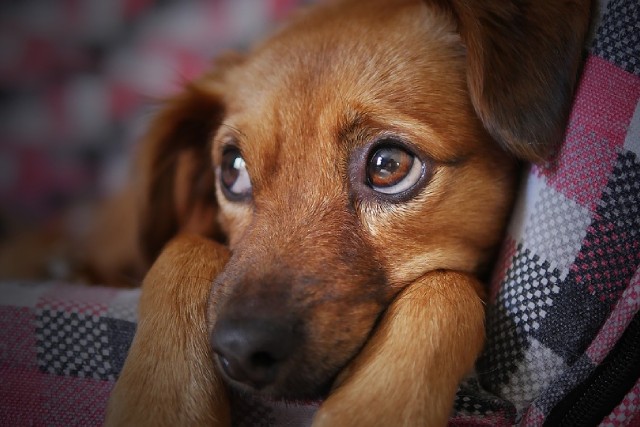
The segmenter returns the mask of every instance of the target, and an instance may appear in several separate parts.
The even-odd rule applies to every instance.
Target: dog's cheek
[[[371,333],[379,316],[384,309],[384,305],[377,301],[353,301],[345,300],[324,307],[313,312],[308,323],[312,326],[309,331],[309,341],[319,343],[319,348],[330,349],[330,357],[334,359],[335,365],[340,367],[358,352]]]
[[[218,197],[218,203],[220,207],[217,217],[217,222],[220,227],[222,232],[226,238],[226,242],[230,248],[234,248],[245,233],[251,223],[252,213],[251,206],[247,204],[234,204],[227,201],[223,198]]]
[[[513,191],[516,181],[516,162],[487,150],[487,153],[468,160],[464,166],[443,170],[429,185],[421,195],[403,205],[390,207],[384,210],[367,209],[359,212],[371,245],[379,256],[387,275],[390,287],[403,287],[430,271],[441,269],[467,272],[472,274],[481,273],[491,258],[502,235],[513,200]]]

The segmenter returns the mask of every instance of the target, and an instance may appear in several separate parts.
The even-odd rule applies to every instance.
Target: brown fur
[[[571,99],[589,12],[589,1],[493,1],[341,0],[304,14],[245,57],[228,56],[168,104],[154,123],[141,156],[141,251],[150,261],[176,235],[145,279],[137,335],[110,404],[108,424],[192,425],[217,419],[220,426],[228,421],[225,393],[206,338],[226,319],[248,318],[296,326],[296,350],[280,365],[277,378],[259,392],[283,398],[316,398],[331,390],[314,421],[316,425],[439,425],[446,423],[458,383],[471,368],[483,342],[482,289],[477,277],[486,271],[509,214],[516,182],[517,159],[538,160],[559,140]],[[370,143],[387,134],[403,139],[425,160],[429,178],[424,188],[401,201],[382,198],[367,187],[363,169]],[[244,202],[229,202],[211,170],[220,166],[223,148],[232,141],[239,146],[251,177],[252,197]],[[224,242],[232,253],[227,263],[224,250],[211,241],[179,234],[188,230]],[[205,315],[207,285],[214,281]]]
[[[198,426],[225,425],[229,423],[229,413],[227,397],[219,378],[215,373],[211,360],[206,331],[206,303],[210,290],[210,278],[219,273],[228,257],[228,251],[220,245],[199,236],[185,234],[167,246],[155,265],[148,273],[143,284],[139,310],[141,314],[137,332],[124,368],[113,392],[109,407],[107,425],[171,425]],[[170,322],[180,327],[172,327],[167,324],[167,314],[171,315]],[[175,264],[182,265],[180,269],[173,268]]]

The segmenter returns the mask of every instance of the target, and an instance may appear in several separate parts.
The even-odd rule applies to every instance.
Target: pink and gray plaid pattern
[[[554,407],[595,371],[619,341],[640,307],[640,5],[636,0],[612,0],[607,4],[586,63],[563,145],[558,154],[543,165],[531,167],[524,176],[520,197],[491,282],[491,299],[488,309],[488,344],[477,366],[477,375],[464,382],[458,394],[451,425],[542,425]],[[135,308],[139,292],[56,284],[6,284],[0,286],[0,425],[100,425],[108,395],[123,362],[135,328]],[[234,425],[242,426],[308,425],[317,404],[294,406],[233,398]],[[602,426],[640,426],[640,379],[602,422]]]
[[[525,177],[519,200],[494,274],[487,323],[488,344],[477,366],[478,377],[466,386],[470,394],[482,389],[484,402],[458,397],[457,415],[454,420],[482,419],[487,412],[499,414],[506,424],[540,425],[551,410],[572,389],[590,376],[618,341],[640,307],[640,6],[636,1],[612,0],[608,4],[585,65],[563,144],[557,155],[541,166],[531,167]],[[638,422],[638,383],[606,421],[607,425],[633,425]]]
[[[0,286],[2,298],[0,311],[0,426],[86,426],[102,424],[107,400],[122,365],[135,330],[136,308],[140,290],[122,290],[100,287],[86,287],[56,283],[29,284],[25,283],[5,283]]]
[[[71,201],[110,191],[122,183],[126,162],[150,114],[150,101],[160,99],[176,91],[183,82],[200,74],[212,58],[224,50],[244,47],[263,33],[305,0],[82,0],[63,0],[57,1],[25,0],[14,2],[0,2],[0,219],[6,218],[12,221],[41,220],[56,212]]]

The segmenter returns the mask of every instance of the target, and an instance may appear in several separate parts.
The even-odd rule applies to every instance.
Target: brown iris
[[[415,161],[415,157],[402,148],[393,146],[385,146],[376,150],[370,158],[367,170],[367,177],[370,184],[374,189],[382,189],[392,187],[402,182],[409,174]]]

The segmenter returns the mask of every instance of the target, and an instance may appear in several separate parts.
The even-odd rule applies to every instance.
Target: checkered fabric
[[[640,308],[640,43],[640,4],[635,0],[611,0],[605,8],[584,68],[564,142],[557,155],[543,165],[530,167],[525,173],[519,199],[491,281],[487,326],[488,344],[477,366],[477,374],[464,382],[458,393],[450,425],[473,426],[541,425],[554,407],[602,364]],[[121,367],[135,330],[135,313],[139,292],[53,283],[33,284],[7,283],[0,285],[0,425],[99,425],[103,419],[106,400]],[[293,406],[232,396],[234,426],[308,425],[318,404]],[[601,421],[602,426],[640,426],[640,379],[612,412]]]
[[[606,6],[583,71],[563,145],[557,154],[545,164],[531,167],[524,176],[519,200],[494,273],[487,322],[488,344],[477,366],[478,376],[463,386],[458,397],[453,425],[481,422],[488,412],[502,420],[500,424],[540,425],[551,410],[572,389],[589,377],[612,349],[640,308],[640,6],[636,0],[611,0]],[[604,421],[602,425],[640,425],[639,382],[631,390],[619,407]],[[474,397],[478,390],[485,394],[479,402]]]
[[[304,0],[55,0],[0,1],[0,220],[7,218],[13,221],[39,221],[48,218],[72,201],[111,191],[122,185],[134,146],[147,122],[156,101],[176,92],[184,81],[200,75],[213,57],[225,50],[244,47],[264,33]]]
[[[108,396],[122,367],[135,330],[136,308],[140,290],[122,290],[100,287],[86,287],[56,283],[29,284],[25,283],[3,283],[0,287],[0,426],[86,426],[102,424]]]
[[[48,283],[0,283],[0,426],[97,426],[103,423],[108,397],[122,367],[135,332],[140,289],[126,290],[104,287],[74,285],[52,282]],[[317,408],[317,403],[293,405],[234,396],[232,408],[235,426],[244,427],[302,425],[308,423]]]

